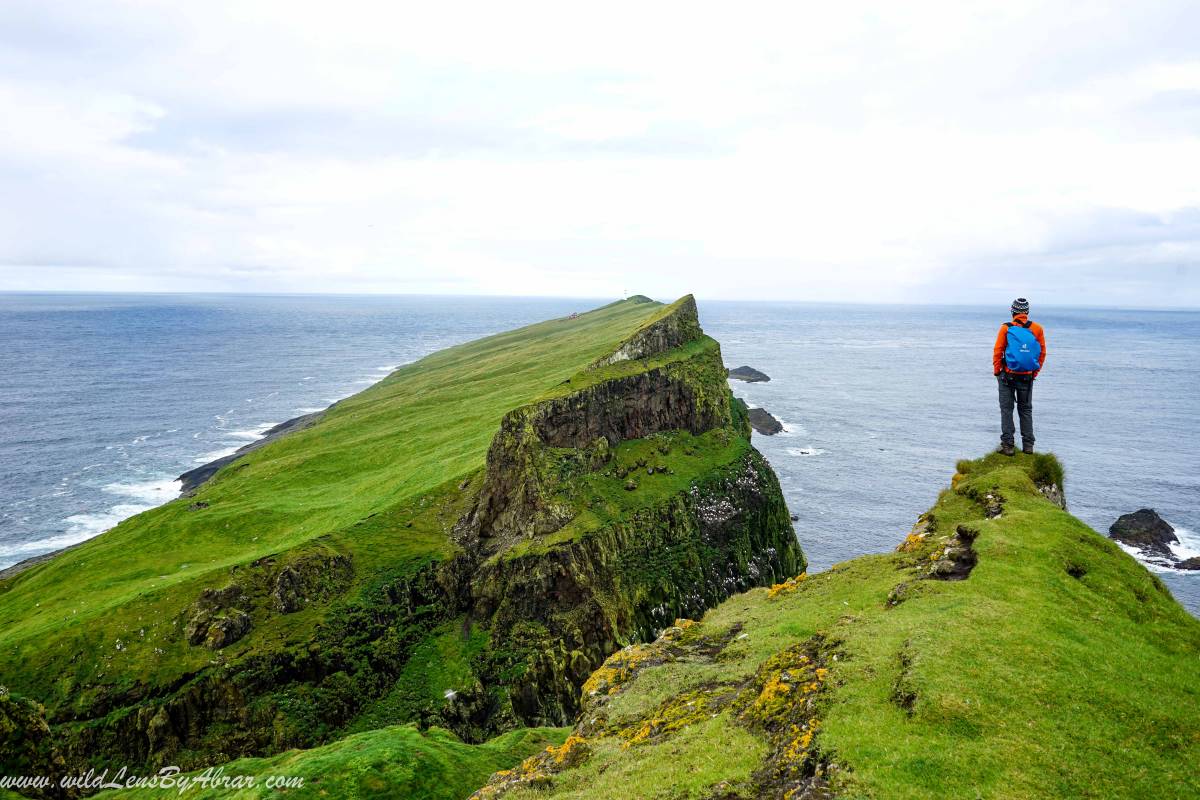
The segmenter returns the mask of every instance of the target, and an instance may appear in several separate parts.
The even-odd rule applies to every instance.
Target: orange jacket
[[[1004,354],[1007,342],[1007,324],[1001,324],[993,349],[993,374],[998,375],[1006,371],[1005,367]],[[1038,323],[1034,322],[1029,324],[1029,329],[1034,335],[1041,347],[1041,351],[1039,359],[1039,369],[1034,371],[1032,375],[1036,377],[1045,361],[1047,353],[1047,347],[1043,328]],[[1027,315],[1022,314],[1013,317],[1012,321],[1017,324],[1024,324],[1028,319]],[[1032,374],[1027,372],[1016,372],[1011,374],[1023,375]]]

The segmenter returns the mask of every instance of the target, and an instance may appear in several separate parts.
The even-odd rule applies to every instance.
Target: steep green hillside
[[[718,344],[702,333],[691,296],[667,306],[637,296],[570,319],[554,320],[443,351],[402,368],[365,392],[336,404],[317,421],[232,462],[190,496],[137,516],[90,542],[0,583],[0,676],[13,697],[0,708],[0,730],[38,746],[3,754],[2,769],[177,765],[187,769],[329,742],[339,737],[401,723],[446,727],[470,743],[522,725],[562,725],[574,720],[580,683],[616,648],[652,636],[679,614],[697,614],[737,591],[772,581],[804,567],[775,476],[750,443],[744,408],[729,394]]]
[[[822,572],[733,597],[696,622],[681,620],[653,643],[632,645],[615,654],[585,683],[581,719],[567,742],[493,778],[476,798],[592,798],[600,785],[608,797],[675,798],[1173,798],[1200,797],[1200,623],[1185,612],[1155,577],[1107,540],[1061,509],[1061,469],[1052,456],[993,456],[962,463],[948,488],[894,554],[862,557]]]

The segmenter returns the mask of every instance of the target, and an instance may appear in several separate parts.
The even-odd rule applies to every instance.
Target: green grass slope
[[[210,665],[212,651],[190,646],[177,635],[179,616],[204,588],[225,585],[231,569],[271,555],[285,560],[334,551],[349,554],[359,576],[418,565],[451,552],[447,520],[431,511],[443,486],[482,468],[489,443],[504,413],[549,392],[670,308],[638,296],[568,319],[552,320],[445,350],[399,369],[378,384],[334,406],[319,424],[284,438],[226,467],[196,494],[133,517],[104,534],[0,584],[0,674],[9,690],[38,698],[52,710],[70,706],[84,713],[103,695],[117,694],[133,685],[170,681]],[[258,626],[225,653],[227,658],[263,645],[302,638],[321,617],[316,609],[278,617],[269,628]]]
[[[335,798],[342,800],[371,800],[375,798],[404,798],[408,800],[462,800],[496,770],[508,768],[546,748],[561,744],[567,733],[562,729],[522,729],[509,732],[480,745],[465,744],[452,734],[437,728],[420,731],[410,725],[399,725],[349,736],[329,745],[309,750],[289,751],[267,758],[242,758],[217,768],[174,777],[177,784],[193,778],[183,796],[193,800],[246,800],[284,796],[296,800]],[[148,787],[105,791],[95,796],[109,800],[132,800],[180,796],[177,788]],[[272,787],[270,778],[287,778],[284,788]]]
[[[637,798],[1053,798],[1200,798],[1200,622],[1186,613],[1156,578],[1111,542],[1050,501],[1062,470],[1052,456],[993,456],[961,463],[952,483],[895,553],[846,561],[826,572],[738,595],[709,612],[700,623],[683,622],[649,645],[633,645],[612,656],[585,686],[582,720],[564,745],[495,776],[476,797],[587,798],[599,796]]]
[[[744,408],[729,392],[719,346],[702,332],[693,298],[687,296],[667,306],[639,297],[442,351],[398,370],[371,388],[334,406],[318,422],[239,457],[190,496],[132,518],[96,539],[0,582],[0,744],[0,773],[79,772],[127,767],[146,775],[165,765],[191,769],[322,745],[404,723],[450,730],[465,742],[480,743],[510,729],[570,724],[579,708],[579,685],[615,648],[652,636],[675,616],[698,614],[735,592],[792,574],[804,565],[777,478],[752,445]]]

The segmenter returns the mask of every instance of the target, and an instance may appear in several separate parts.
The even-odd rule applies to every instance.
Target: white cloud
[[[888,300],[981,300],[1006,291],[1005,268],[1059,302],[1199,305],[1200,157],[1200,13],[1189,4],[1057,3],[775,4],[738,8],[697,4],[320,4],[232,2],[200,4],[147,3],[5,4],[0,16],[0,289],[486,292],[612,296],[625,289],[663,295]]]

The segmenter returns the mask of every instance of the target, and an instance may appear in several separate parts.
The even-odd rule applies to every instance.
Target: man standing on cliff
[[[1013,418],[1014,404],[1018,412],[1024,453],[1033,453],[1035,440],[1033,425],[1032,396],[1033,383],[1041,369],[1046,357],[1046,345],[1044,331],[1040,325],[1028,319],[1029,303],[1025,298],[1018,298],[1011,305],[1012,321],[1001,325],[993,349],[993,371],[998,383],[1001,418],[1001,440],[999,452],[1010,457],[1015,453],[1015,428]]]

